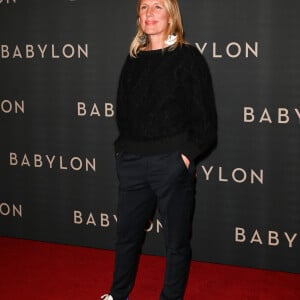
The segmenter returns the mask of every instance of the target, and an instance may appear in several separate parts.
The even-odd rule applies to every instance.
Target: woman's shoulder
[[[197,46],[194,46],[194,45],[187,42],[186,42],[182,44],[181,49],[186,52],[188,53],[192,53],[194,54],[199,53],[201,55],[200,51],[195,47]]]
[[[196,46],[193,45],[188,43],[184,43],[186,44],[182,44],[182,46],[179,46],[179,52],[180,52],[182,56],[184,61],[191,64],[206,64],[205,58],[204,57]]]
[[[180,46],[179,44],[179,47],[182,53],[186,55],[197,56],[202,56],[202,55],[198,49],[197,48],[197,47],[189,43],[185,43]]]

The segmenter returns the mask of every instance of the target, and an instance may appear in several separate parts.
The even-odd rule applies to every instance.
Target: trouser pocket
[[[182,153],[181,154],[178,150],[177,155],[177,159],[178,159],[181,166],[184,170],[186,172],[190,174],[194,174],[195,170],[195,165],[193,160],[190,160],[189,166],[187,167],[181,155]]]

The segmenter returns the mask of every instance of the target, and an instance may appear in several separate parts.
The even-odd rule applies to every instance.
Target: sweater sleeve
[[[183,146],[182,151],[188,158],[193,160],[200,156],[201,158],[207,154],[215,145],[217,141],[217,115],[213,89],[212,80],[208,66],[204,58],[197,49],[193,47],[191,50],[192,55],[191,56],[192,61],[189,60],[188,66],[186,68],[187,73],[186,76],[187,84],[184,84],[187,88],[186,92],[187,96],[186,98],[189,103],[189,118],[188,139],[187,143]]]
[[[127,57],[121,71],[119,78],[117,94],[116,109],[116,122],[120,133],[120,131],[125,127],[126,129],[127,123],[128,125],[126,106],[126,101],[125,97],[126,93],[126,87],[125,80],[126,66],[129,59],[128,57]]]

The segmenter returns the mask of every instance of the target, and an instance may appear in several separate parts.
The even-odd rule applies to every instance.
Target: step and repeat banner
[[[0,140],[0,235],[5,236],[108,249],[114,249],[117,218],[116,209],[118,184],[115,169],[113,143],[117,136],[115,120],[116,92],[119,74],[132,38],[135,34],[136,14],[136,1],[60,0],[0,0]],[[206,58],[212,74],[219,119],[219,141],[216,150],[197,166],[197,186],[193,236],[193,259],[203,261],[300,273],[300,138],[300,76],[299,1],[180,0],[186,37]],[[146,227],[147,235],[143,253],[164,255],[161,223],[158,214]]]

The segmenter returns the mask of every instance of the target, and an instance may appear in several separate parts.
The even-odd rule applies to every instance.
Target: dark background
[[[17,1],[0,4],[0,45],[9,45],[10,58],[0,58],[0,105],[5,109],[0,109],[0,235],[109,249],[114,248],[116,223],[113,216],[116,212],[117,190],[113,144],[117,134],[114,118],[105,116],[104,106],[106,102],[115,105],[118,77],[132,38],[135,34],[136,1],[59,0]],[[300,204],[299,199],[300,167],[299,117],[296,112],[300,113],[300,45],[299,34],[300,20],[298,16],[300,5],[298,1],[240,1],[190,0],[180,1],[186,37],[191,44],[207,45],[203,54],[207,60],[212,74],[219,118],[219,141],[217,149],[196,167],[198,172],[193,238],[193,258],[197,260],[300,273]],[[164,255],[162,233],[156,233],[156,217],[153,230],[147,234],[144,253]],[[88,44],[88,58],[64,58],[60,49],[67,44]],[[74,171],[69,164],[73,157],[96,159],[96,171]],[[243,49],[238,58],[228,57],[225,47],[233,41]],[[8,103],[24,101],[25,113],[7,113]],[[251,54],[245,58],[245,43],[252,45],[258,42],[258,58]],[[244,107],[253,107],[255,122],[244,122]],[[288,109],[289,119],[287,123],[278,123],[278,109]],[[88,116],[77,116],[77,102],[85,102],[88,109]],[[244,228],[246,241],[235,242],[236,227]],[[25,44],[34,45],[35,54],[34,58],[25,58]],[[250,178],[251,170],[263,173],[263,184]],[[34,154],[42,155],[43,167],[34,168]],[[83,224],[74,224],[74,211],[81,211]],[[18,154],[18,165],[12,166],[9,159],[11,151]],[[232,174],[237,167],[236,176],[239,180],[246,171],[246,182],[239,183],[232,179]],[[97,104],[101,117],[89,116],[93,104]],[[37,44],[49,46],[43,59],[37,49]],[[11,57],[17,44],[24,58]],[[53,58],[50,50],[52,43],[61,58]],[[51,169],[45,155],[56,157]],[[285,233],[296,238],[290,248]],[[31,166],[20,165],[25,153]],[[67,169],[61,169],[59,161],[60,155]],[[213,168],[207,181],[204,171]],[[20,217],[14,210],[14,206],[23,211]],[[231,52],[236,54],[236,47],[232,46]],[[269,240],[269,234],[277,237]]]

